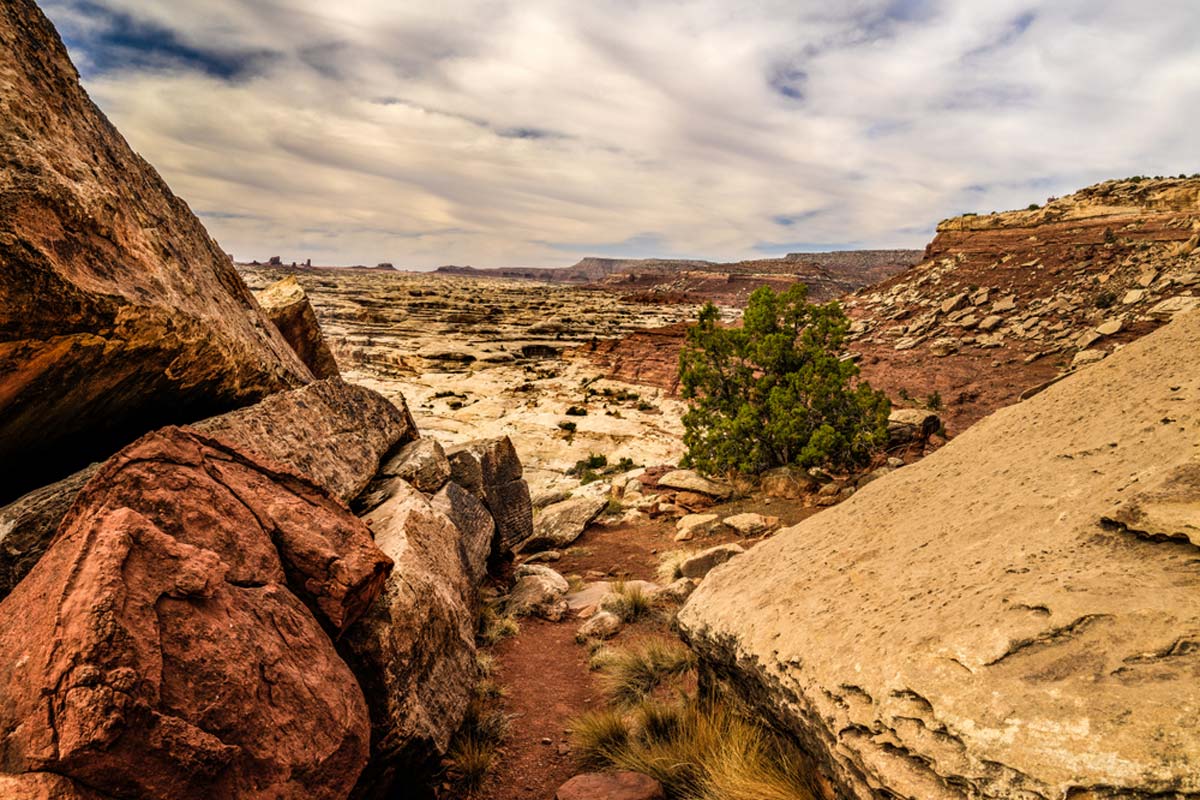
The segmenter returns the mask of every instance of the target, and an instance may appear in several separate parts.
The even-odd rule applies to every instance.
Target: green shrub
[[[564,420],[558,423],[558,428],[570,434],[576,433],[577,428],[576,422]]]
[[[586,408],[572,405],[566,410],[565,414],[568,416],[587,416],[588,412]]]
[[[886,396],[858,379],[858,367],[851,359],[840,359],[849,323],[839,304],[807,304],[807,288],[798,283],[781,294],[762,286],[751,295],[740,328],[724,328],[718,325],[719,312],[713,304],[705,304],[697,324],[689,328],[680,359],[681,395],[691,402],[683,418],[687,451],[682,464],[708,473],[739,472],[756,473],[782,465],[845,467],[866,464],[874,451],[886,444],[889,406]]]
[[[1116,294],[1110,290],[1104,290],[1097,295],[1094,302],[1095,307],[1099,309],[1107,309],[1113,306],[1117,300]]]

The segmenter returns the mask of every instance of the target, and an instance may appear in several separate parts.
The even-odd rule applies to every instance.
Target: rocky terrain
[[[841,504],[785,531],[709,574],[679,615],[680,624],[715,679],[798,736],[835,789],[831,796],[944,798],[1185,797],[1200,792],[1200,729],[1194,723],[1200,703],[1200,590],[1197,564],[1200,498],[1200,312],[1193,311],[1016,406],[997,411],[924,460],[875,481]]]
[[[920,263],[873,286],[856,290],[843,300],[852,319],[851,346],[866,378],[900,405],[932,403],[953,434],[1078,365],[1089,363],[1157,328],[1177,312],[1200,304],[1200,178],[1110,180],[1034,209],[944,220]],[[664,327],[639,331],[595,349],[594,360],[611,378],[675,390],[675,367],[684,327]]]
[[[283,278],[300,283],[311,302],[344,376],[389,396],[406,398],[420,426],[448,443],[497,434],[510,436],[520,452],[535,492],[576,484],[563,473],[594,452],[616,463],[625,457],[639,464],[673,463],[681,454],[678,401],[657,390],[599,379],[604,374],[586,359],[571,357],[577,352],[589,352],[633,330],[685,320],[695,313],[694,306],[632,304],[604,291],[511,280],[473,279],[444,275],[339,269],[300,269],[239,265],[248,284],[260,292]]]

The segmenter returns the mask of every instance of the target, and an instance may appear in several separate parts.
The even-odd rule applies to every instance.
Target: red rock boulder
[[[375,546],[368,529],[335,498],[282,468],[192,432],[169,428],[146,436],[108,461],[82,490],[45,557],[0,605],[0,763],[8,773],[51,772],[113,796],[192,798],[345,798],[368,760],[369,720],[361,688],[332,645],[329,633],[340,634],[374,601],[393,563]]]

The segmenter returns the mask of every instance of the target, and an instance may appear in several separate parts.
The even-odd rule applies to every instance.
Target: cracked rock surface
[[[679,615],[683,630],[716,681],[736,685],[756,706],[801,738],[840,795],[859,798],[887,796],[951,799],[1181,796],[1200,791],[1200,725],[1200,551],[1196,545],[1200,490],[1200,312],[1187,314],[1023,403],[994,413],[919,463],[877,479],[845,502],[773,537],[709,574]]]

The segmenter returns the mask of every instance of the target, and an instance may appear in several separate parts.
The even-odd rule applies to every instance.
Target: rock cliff
[[[1024,403],[999,410],[926,459],[872,482],[845,502],[796,526],[712,571],[679,615],[684,633],[704,659],[712,680],[738,689],[765,714],[800,738],[841,796],[956,800],[999,797],[1025,798],[1190,796],[1200,790],[1194,761],[1200,745],[1200,573],[1196,572],[1200,524],[1200,313],[1194,311],[1065,379]]]
[[[311,381],[310,373],[262,313],[230,262],[183,201],[174,196],[152,167],[137,156],[87,96],[56,32],[32,0],[0,1],[0,183],[0,261],[4,274],[0,297],[0,501],[105,457],[141,433],[167,423],[184,422],[249,403],[267,394]]]

